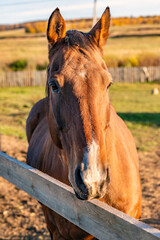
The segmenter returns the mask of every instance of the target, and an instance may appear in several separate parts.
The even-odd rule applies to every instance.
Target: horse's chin
[[[102,195],[98,194],[94,196],[86,195],[88,194],[78,193],[78,192],[74,190],[75,192],[76,197],[80,200],[86,200],[99,199],[103,197],[104,195],[103,193]]]

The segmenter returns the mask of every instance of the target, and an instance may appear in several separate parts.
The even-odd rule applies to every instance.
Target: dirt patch
[[[0,234],[0,240],[10,240],[8,239],[17,240],[30,240],[43,239],[48,240],[50,239],[48,231],[46,226],[45,221],[41,208],[40,204],[33,198],[23,191],[19,189],[13,185],[2,178],[0,178]],[[159,206],[160,192],[160,175],[159,168],[160,154],[160,150],[156,150],[158,151],[148,153],[144,152],[139,152],[140,164],[140,173],[142,185],[143,198],[142,203],[143,207],[142,220],[146,223],[152,226],[160,229],[160,210]],[[1,145],[2,151],[15,158],[21,161],[25,162],[27,149],[27,144],[15,138],[6,136],[1,136]]]
[[[144,152],[140,152],[139,154],[140,166],[140,172],[142,188],[142,216],[143,222],[144,222],[156,228],[160,229],[160,208],[159,204],[160,196],[160,173],[159,169],[160,163],[160,150],[156,150],[158,151],[148,153]]]
[[[50,236],[46,226],[45,221],[41,207],[41,206],[36,200],[26,193],[4,179],[0,177],[0,236],[0,240],[38,240],[36,239],[50,240]],[[13,137],[3,136],[1,138],[1,145],[2,151],[11,156],[19,160],[24,162],[26,161],[27,143]]]

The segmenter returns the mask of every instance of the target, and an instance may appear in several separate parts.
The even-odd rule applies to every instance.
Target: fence
[[[47,77],[46,71],[18,71],[16,72],[1,72],[0,75],[0,87],[19,87],[36,86],[45,86]]]
[[[130,83],[141,82],[146,82],[159,81],[160,83],[160,67],[133,67],[131,68],[109,68],[109,72],[111,73],[113,80],[113,82],[126,82]]]
[[[160,67],[134,67],[132,68],[110,68],[108,69],[112,76],[113,80],[113,82],[128,82],[132,83],[137,82],[141,82],[150,81],[148,82],[155,81],[160,81]],[[46,75],[46,71],[33,71],[27,72],[20,71],[16,72],[1,72],[0,75],[0,87],[13,87],[17,86],[21,87],[30,86],[45,86],[47,77]]]
[[[0,153],[0,175],[35,198],[39,201],[84,230],[101,240],[143,240],[141,239],[150,240],[160,239],[160,231],[134,219],[123,213],[97,200],[87,201],[82,201],[77,199],[71,187],[70,187],[47,175],[17,160],[12,158],[1,152]]]

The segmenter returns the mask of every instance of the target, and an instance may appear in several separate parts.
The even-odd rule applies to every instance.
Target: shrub
[[[47,69],[48,65],[48,63],[46,62],[43,64],[37,64],[36,66],[36,70],[40,71],[45,70]]]
[[[137,67],[139,64],[137,57],[131,56],[130,57],[119,60],[118,65],[118,67]]]
[[[128,59],[122,59],[118,61],[118,67],[131,67],[130,63],[129,63]]]
[[[8,66],[14,71],[20,71],[24,70],[27,66],[27,60],[23,59],[15,61]]]
[[[139,62],[137,58],[138,57],[132,56],[130,57],[128,58],[130,59],[128,59],[130,63],[131,67],[137,67],[139,64]]]

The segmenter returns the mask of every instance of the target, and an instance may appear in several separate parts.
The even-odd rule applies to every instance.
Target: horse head
[[[49,99],[48,121],[51,136],[54,144],[64,152],[66,161],[68,168],[68,178],[78,198],[83,199],[101,198],[105,193],[107,187],[110,181],[109,167],[109,163],[107,159],[106,146],[106,132],[109,127],[110,119],[110,106],[108,89],[111,84],[111,77],[102,58],[102,49],[109,35],[110,15],[109,8],[106,8],[101,18],[88,34],[74,30],[70,30],[66,32],[65,22],[57,8],[50,16],[48,24],[47,35],[49,46],[49,61],[47,87]]]

